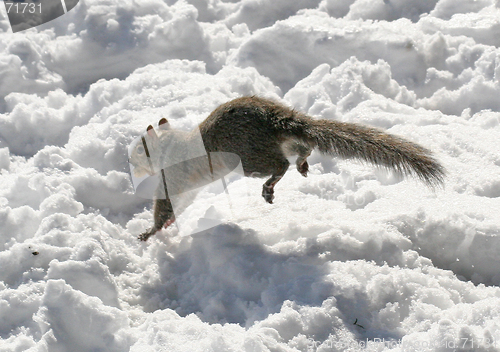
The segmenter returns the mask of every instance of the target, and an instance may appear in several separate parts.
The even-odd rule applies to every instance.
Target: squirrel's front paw
[[[141,241],[147,241],[148,238],[156,233],[157,231],[157,230],[153,228],[143,233],[138,236],[138,239]]]

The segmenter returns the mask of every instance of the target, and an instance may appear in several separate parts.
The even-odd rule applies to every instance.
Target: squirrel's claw
[[[298,164],[297,165],[297,169],[302,176],[307,177],[308,172],[309,170],[309,166],[306,160],[305,159],[302,163]]]
[[[141,241],[147,241],[148,238],[155,234],[160,230],[161,230],[162,226],[160,224],[160,227],[154,227],[147,231],[139,235],[138,238]],[[165,228],[166,228],[171,225],[175,221],[175,217],[173,217],[168,220],[167,220],[163,226]]]
[[[138,238],[141,241],[147,241],[148,238],[155,234],[158,230],[159,229],[153,228],[139,235]]]
[[[274,191],[273,186],[266,186],[264,183],[263,188],[262,195],[266,202],[270,203],[271,204],[273,203],[274,195]]]

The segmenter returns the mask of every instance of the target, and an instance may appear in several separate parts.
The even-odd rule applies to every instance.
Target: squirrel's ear
[[[148,136],[152,137],[153,139],[157,139],[158,137],[152,125],[149,125],[147,128],[147,132]]]
[[[160,118],[158,125],[160,130],[165,130],[170,129],[170,125],[167,119],[166,118],[162,118],[161,120]]]

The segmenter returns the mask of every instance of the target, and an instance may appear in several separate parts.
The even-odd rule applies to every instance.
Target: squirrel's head
[[[148,175],[155,175],[154,164],[154,158],[158,156],[159,151],[160,138],[151,124],[147,128],[146,133],[134,141],[129,152],[129,161],[134,167],[134,176],[139,178]],[[166,118],[161,118],[158,125],[159,132],[161,132],[170,129],[170,125]]]

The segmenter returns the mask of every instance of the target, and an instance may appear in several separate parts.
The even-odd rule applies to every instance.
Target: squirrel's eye
[[[140,155],[144,154],[144,150],[145,151],[143,146],[138,146],[136,150],[139,155]]]

